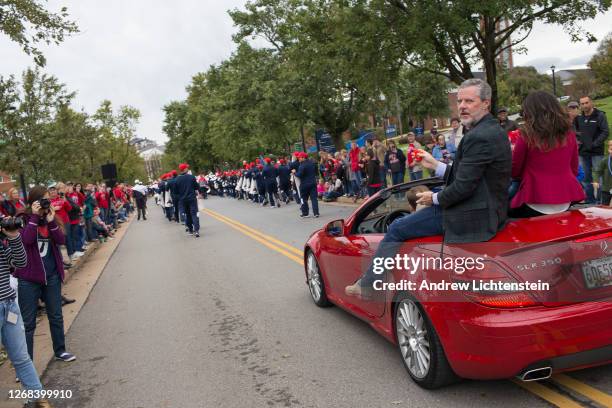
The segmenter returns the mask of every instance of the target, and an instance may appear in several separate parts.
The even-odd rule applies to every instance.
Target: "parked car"
[[[372,299],[345,295],[345,287],[354,283],[371,263],[373,256],[389,225],[396,219],[409,213],[405,193],[411,187],[422,183],[434,191],[443,187],[440,179],[427,179],[391,187],[373,196],[347,218],[333,221],[314,233],[305,244],[304,257],[306,281],[314,303],[321,307],[336,305],[365,321],[397,347],[405,368],[416,383],[425,388],[437,388],[463,378],[486,380],[516,377],[526,381],[548,378],[554,373],[612,362],[612,208],[600,206],[574,206],[564,213],[510,221],[490,242],[459,246],[443,244],[442,235],[405,242],[398,253],[413,258],[423,257],[456,259],[467,254],[484,258],[484,269],[459,272],[438,267],[421,268],[413,274],[403,269],[392,268],[382,276],[387,283],[409,282],[469,282],[460,290],[392,290],[376,291]],[[470,283],[487,279],[516,284],[528,282],[547,282],[550,289],[500,290],[479,290]]]

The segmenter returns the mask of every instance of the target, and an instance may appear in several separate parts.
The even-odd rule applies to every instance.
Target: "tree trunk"
[[[498,98],[497,75],[497,68],[494,58],[493,61],[490,63],[485,64],[486,74],[487,83],[491,86],[492,91],[491,100],[491,112],[493,115],[497,115],[498,103]]]
[[[336,148],[336,151],[340,151],[345,148],[345,144],[342,136],[344,132],[337,133],[335,132],[330,132],[333,141]]]
[[[495,54],[496,51],[495,46],[495,25],[489,18],[485,18],[485,29],[484,52],[483,57],[487,83],[491,86],[492,91],[491,100],[491,112],[494,116],[497,114],[498,104],[497,72],[497,66]]]

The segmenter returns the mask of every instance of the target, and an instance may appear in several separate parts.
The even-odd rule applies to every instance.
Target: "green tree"
[[[136,148],[133,143],[136,133],[136,127],[140,118],[140,113],[138,109],[130,106],[120,106],[117,112],[114,111],[112,104],[109,100],[104,100],[99,107],[93,116],[93,122],[100,140],[102,164],[108,162],[117,164],[117,173],[119,181],[131,182],[135,179],[146,179],[146,173],[144,167],[144,160],[140,157]]]
[[[39,0],[5,0],[0,3],[0,31],[22,47],[23,51],[29,55],[33,55],[35,63],[40,66],[44,66],[46,61],[44,55],[37,47],[37,43],[52,44],[60,44],[66,36],[79,32],[76,24],[68,19],[67,7],[62,7],[58,13],[54,13],[45,9]]]
[[[602,92],[606,96],[612,94],[612,33],[609,33],[601,42],[598,47],[597,52],[591,59],[588,64],[593,71],[597,80],[602,86]]]
[[[589,96],[593,98],[597,98],[600,94],[601,86],[593,75],[589,72],[581,71],[577,71],[572,79],[572,83],[566,87],[567,91],[567,94],[571,96],[574,100],[578,100],[580,98],[584,96]]]
[[[5,109],[4,120],[5,130],[4,134],[5,140],[0,157],[0,167],[14,174],[25,174],[26,182],[43,183],[49,181],[49,177],[52,173],[52,165],[49,157],[56,148],[55,140],[50,137],[49,126],[58,111],[64,106],[69,104],[75,93],[68,92],[64,84],[60,83],[56,77],[42,73],[39,69],[28,69],[23,73],[20,88],[14,78],[0,79],[2,93],[0,97],[4,106],[12,105],[15,109],[13,113],[7,114]]]
[[[439,117],[449,115],[448,98],[448,91],[450,87],[450,82],[439,75],[413,68],[403,68],[397,86],[400,105],[403,113],[417,122],[421,122],[428,117]]]
[[[381,27],[388,27],[389,34],[395,37],[394,42],[404,49],[405,61],[412,66],[444,75],[457,84],[473,76],[474,67],[484,66],[486,78],[493,91],[492,109],[496,110],[498,96],[497,79],[499,66],[497,61],[503,52],[511,48],[517,53],[526,49],[521,44],[530,34],[536,22],[561,25],[569,34],[572,41],[584,39],[591,42],[596,40],[594,36],[580,27],[580,23],[610,9],[610,0],[545,0],[527,1],[523,0],[457,1],[421,0],[371,0],[372,12],[381,16]],[[432,63],[438,65],[440,69],[430,69]]]
[[[538,73],[534,67],[528,66],[526,67],[515,67],[509,70],[503,70],[500,76],[498,84],[499,86],[499,104],[509,109],[513,112],[517,111],[525,98],[531,91],[542,90],[552,93],[552,79],[550,76]]]
[[[47,159],[50,165],[49,172],[52,179],[59,180],[73,180],[77,179],[83,182],[91,182],[99,179],[102,150],[100,144],[100,136],[87,113],[74,111],[69,105],[63,105],[58,111],[52,123],[49,124],[47,129],[50,138],[53,142],[53,149],[49,149]],[[65,158],[77,158],[69,161]]]
[[[344,2],[309,0],[258,0],[247,3],[245,12],[235,11],[230,13],[240,30],[235,39],[239,41],[249,37],[256,37],[266,40],[272,47],[273,55],[278,56],[280,67],[277,83],[282,92],[278,95],[286,102],[286,112],[300,127],[310,122],[316,127],[324,127],[331,135],[337,147],[343,147],[342,134],[352,126],[363,110],[374,107],[382,86],[397,69],[398,63],[380,49],[386,49],[381,42],[376,28],[365,7],[346,7]],[[361,24],[354,24],[357,17],[368,22]]]
[[[286,153],[288,147],[296,138],[297,127],[292,102],[287,96],[288,85],[282,78],[282,62],[279,55],[269,50],[257,50],[242,42],[233,55],[218,66],[211,67],[205,72],[195,75],[187,88],[188,96],[185,101],[174,101],[164,107],[165,116],[163,129],[169,139],[164,160],[165,167],[174,166],[180,161],[188,161],[197,171],[217,166],[227,161],[234,164],[262,153]]]

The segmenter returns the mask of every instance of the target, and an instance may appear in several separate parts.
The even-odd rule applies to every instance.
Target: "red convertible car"
[[[517,377],[524,381],[541,380],[559,372],[612,363],[612,208],[600,206],[574,206],[564,213],[510,221],[490,242],[462,246],[443,244],[442,235],[405,242],[399,252],[400,256],[454,259],[469,254],[483,258],[483,268],[460,272],[429,266],[410,271],[396,266],[385,270],[380,276],[386,287],[369,299],[345,295],[345,287],[354,283],[368,266],[387,228],[395,219],[408,213],[406,190],[417,185],[425,185],[434,191],[442,187],[440,179],[427,179],[392,187],[374,195],[345,220],[332,221],[312,235],[305,244],[304,257],[306,280],[314,303],[321,307],[336,305],[365,321],[397,347],[405,367],[414,381],[424,388],[437,388],[462,378],[479,379],[499,379]],[[482,288],[476,283],[488,281],[511,283],[511,289]],[[460,283],[459,289],[420,286],[424,283]],[[401,287],[401,282],[414,282],[414,288]]]

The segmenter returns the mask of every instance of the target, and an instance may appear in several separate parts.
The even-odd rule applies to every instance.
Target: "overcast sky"
[[[66,5],[72,18],[78,23],[81,32],[60,45],[44,48],[47,59],[46,71],[57,76],[70,89],[78,92],[75,102],[77,108],[83,107],[92,114],[103,99],[110,99],[116,107],[127,104],[139,108],[142,114],[138,135],[162,142],[166,140],[161,130],[163,118],[162,106],[171,101],[185,98],[185,87],[195,73],[202,71],[230,56],[234,48],[231,37],[235,30],[226,10],[242,6],[247,0],[107,0],[103,2],[90,0],[50,0],[47,7],[57,11],[62,5]],[[530,37],[525,43],[529,50],[527,55],[514,55],[515,65],[533,65],[543,72],[553,64],[560,69],[584,66],[596,49],[596,44],[572,44],[566,34],[558,27],[540,25],[535,27]],[[28,66],[32,64],[32,60],[4,36],[0,36],[0,75],[19,74]],[[598,38],[602,38],[612,26],[612,11],[585,24]]]

